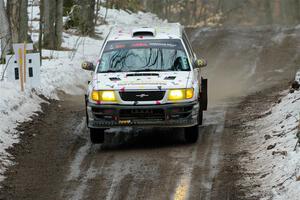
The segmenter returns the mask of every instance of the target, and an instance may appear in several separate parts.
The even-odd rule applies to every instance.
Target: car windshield
[[[101,58],[99,62],[97,71],[98,73],[111,72],[132,72],[155,71],[190,71],[190,67],[188,59],[180,40],[140,40],[138,41],[124,41],[108,42],[105,48]]]

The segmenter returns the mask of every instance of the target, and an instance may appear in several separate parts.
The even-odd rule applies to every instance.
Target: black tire
[[[85,105],[86,119],[86,124],[88,127],[89,121],[89,120],[87,108],[88,101],[87,98],[88,98],[86,94],[85,96]]]
[[[200,104],[201,104],[200,106],[202,110],[206,111],[208,106],[208,93],[207,89],[208,85],[208,80],[206,79],[202,79],[201,89],[200,100]]]
[[[203,123],[203,111],[200,107],[199,109],[198,120],[198,125],[202,125]]]
[[[190,144],[195,143],[197,142],[199,135],[199,129],[197,125],[196,126],[184,128],[184,138],[186,142]]]
[[[90,138],[92,143],[95,144],[99,144],[104,143],[104,130],[106,129],[98,129],[90,128]]]

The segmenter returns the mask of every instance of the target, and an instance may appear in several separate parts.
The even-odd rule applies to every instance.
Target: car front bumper
[[[189,102],[187,103],[177,103],[158,105],[100,105],[91,103],[87,103],[87,107],[88,125],[89,128],[107,128],[127,126],[140,127],[190,127],[198,124],[199,102]]]

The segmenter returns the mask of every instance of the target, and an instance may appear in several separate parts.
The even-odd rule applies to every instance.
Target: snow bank
[[[299,200],[300,184],[300,148],[299,146],[295,152],[294,149],[298,139],[296,136],[298,132],[300,113],[300,91],[296,91],[295,93],[286,95],[279,104],[278,104],[269,111],[269,115],[254,122],[255,126],[254,133],[250,139],[250,150],[251,157],[244,160],[245,168],[247,168],[250,173],[258,174],[258,183],[262,186],[257,189],[257,194],[266,193],[261,199],[288,200]],[[249,184],[253,184],[253,180],[249,180]]]
[[[63,47],[70,51],[57,51],[43,50],[43,57],[47,57],[43,61],[41,69],[41,86],[34,91],[28,90],[23,93],[19,92],[16,86],[6,82],[0,82],[0,181],[3,180],[3,173],[6,167],[12,164],[10,160],[10,155],[5,151],[15,143],[18,142],[18,134],[15,130],[18,124],[30,119],[29,117],[34,113],[41,110],[40,104],[44,101],[37,95],[43,95],[49,98],[58,99],[57,91],[63,91],[66,93],[76,95],[82,95],[89,79],[91,73],[81,70],[81,63],[85,60],[96,62],[100,51],[103,40],[99,39],[78,36],[66,33],[63,33]],[[121,10],[108,9],[107,18],[108,25],[103,25],[96,27],[96,32],[100,38],[104,38],[109,31],[110,27],[115,25],[140,24],[149,24],[164,23],[153,14],[140,12],[136,14],[131,14]],[[30,27],[34,30],[38,30],[39,10],[37,6],[28,8],[29,18],[34,20],[29,22]],[[34,43],[38,41],[38,35],[37,31],[31,32]],[[100,14],[103,18],[106,13],[106,9],[101,7]],[[3,65],[0,65],[0,76],[1,78]]]

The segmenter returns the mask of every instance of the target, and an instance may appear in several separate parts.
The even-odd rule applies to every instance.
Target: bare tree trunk
[[[98,16],[100,8],[100,0],[97,0],[96,7],[96,12],[94,21],[94,25],[97,25]]]
[[[197,11],[198,13],[198,1],[196,0],[194,0],[193,11],[193,17],[192,15],[193,22],[190,23],[195,25],[196,23],[197,25],[198,19],[197,21],[198,15]]]
[[[11,31],[12,38],[12,42],[15,43],[26,42],[28,39],[28,14],[27,12],[28,0],[8,0],[7,3],[7,10]]]
[[[291,24],[299,24],[300,16],[300,0],[295,0],[288,2],[284,2],[286,5],[286,9],[288,17],[286,18],[288,18],[288,22]]]
[[[103,21],[105,22],[107,17],[108,12],[109,0],[106,0],[106,7],[105,16]]]
[[[39,37],[38,46],[40,54],[40,61],[41,63],[40,63],[42,67],[42,46],[43,31],[43,27],[44,21],[43,23],[44,16],[43,18],[44,14],[44,8],[43,10],[44,0],[40,0],[40,6],[39,4],[40,12],[39,28]]]
[[[273,15],[271,6],[271,2],[269,0],[265,0],[264,4],[265,20],[266,24],[272,24],[273,22],[273,18],[272,14]]]
[[[63,22],[63,0],[57,0],[56,6],[56,10],[55,27],[55,49],[57,49],[61,47],[62,41]]]
[[[42,5],[43,9],[43,31],[44,34],[43,39],[43,45],[45,48],[52,49],[59,49],[61,46],[62,40],[63,20],[62,18],[63,14],[63,0],[55,0],[51,1],[47,0],[44,0]]]
[[[43,7],[43,20],[42,18],[43,24],[43,45],[45,48],[54,49],[54,36],[55,38],[54,29],[55,31],[54,25],[54,21],[55,15],[53,8],[54,7],[56,7],[52,5],[56,3],[45,0],[44,0],[42,5]]]
[[[91,36],[94,34],[95,26],[94,22],[95,14],[95,0],[80,0],[78,2],[81,8],[81,12],[82,16],[80,19],[79,27],[82,34]]]
[[[9,53],[11,50],[11,37],[9,27],[9,22],[6,13],[4,2],[3,0],[0,0],[0,35],[1,51],[0,58],[1,60],[5,58],[5,55]]]

